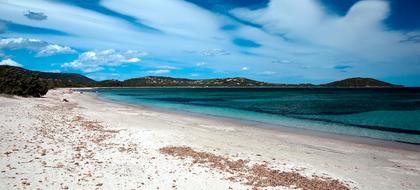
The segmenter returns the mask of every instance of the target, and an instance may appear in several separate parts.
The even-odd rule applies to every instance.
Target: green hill
[[[351,78],[333,82],[321,85],[321,86],[330,87],[367,87],[402,87],[402,86],[389,83],[371,78],[364,78],[359,77],[355,78]]]
[[[57,73],[47,72],[33,71],[18,67],[9,66],[5,65],[0,65],[0,72],[13,72],[22,74],[23,76],[38,75],[40,79],[48,83],[48,87],[50,88],[57,87],[77,87],[96,86],[96,81],[85,76],[79,74],[69,73]]]
[[[272,84],[238,77],[234,78],[209,79],[201,80],[196,80],[181,78],[162,77],[150,76],[145,77],[130,79],[121,82],[123,86],[135,87],[136,86],[196,86],[200,87],[213,86],[224,86],[229,87],[238,86],[242,87],[263,86],[274,86],[277,84]]]
[[[48,83],[40,78],[39,74],[32,72],[28,72],[19,68],[6,66],[0,66],[0,94],[6,94],[22,96],[26,97],[29,96],[38,97],[42,96],[46,94],[48,90]]]
[[[129,79],[124,81],[112,80],[96,81],[80,74],[68,73],[57,73],[33,71],[18,67],[8,66],[0,66],[0,73],[9,73],[3,76],[2,81],[9,80],[8,78],[13,77],[10,73],[17,73],[20,77],[34,79],[34,77],[48,84],[48,88],[63,87],[183,87],[181,86],[190,87],[277,87],[310,88],[366,88],[383,87],[392,88],[401,87],[403,86],[391,84],[383,81],[370,78],[351,78],[342,80],[320,85],[306,84],[279,84],[262,82],[241,77],[229,78],[221,78],[197,80],[182,78],[178,78],[155,76],[149,76]]]

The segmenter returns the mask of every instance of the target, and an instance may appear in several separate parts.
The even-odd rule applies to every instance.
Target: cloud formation
[[[28,10],[25,14],[24,12],[24,16],[28,18],[29,19],[36,20],[40,21],[45,20],[47,19],[47,15],[43,14],[45,13],[39,12],[34,12],[29,10],[29,12]]]
[[[49,56],[57,54],[64,54],[71,53],[75,53],[76,51],[67,46],[62,46],[55,44],[50,44],[42,48],[38,51],[37,55],[42,57],[43,56]]]
[[[147,73],[154,74],[158,74],[156,75],[170,73],[171,71],[167,69],[161,69],[159,70],[155,70],[147,71]]]
[[[61,67],[67,68],[71,68],[76,70],[80,70],[83,72],[88,73],[103,70],[107,67],[114,67],[119,66],[123,64],[136,63],[141,61],[141,57],[148,55],[146,52],[138,51],[134,50],[120,51],[112,49],[105,49],[107,50],[102,50],[88,51],[81,54],[79,56],[76,60],[62,64]]]
[[[266,8],[254,10],[243,8],[232,10],[232,14],[249,22],[261,25],[268,32],[277,35],[281,35],[293,40],[316,45],[320,47],[325,47],[354,54],[365,58],[376,59],[381,56],[396,57],[394,56],[402,57],[408,55],[413,55],[413,49],[420,52],[420,47],[417,45],[398,43],[407,38],[405,33],[394,31],[389,31],[384,27],[383,22],[390,14],[390,7],[388,2],[378,0],[360,1],[353,5],[345,16],[330,15],[319,2],[311,0],[271,0]]]
[[[391,5],[386,1],[370,0],[357,2],[345,13],[337,14],[322,1],[314,0],[269,0],[267,6],[233,8],[227,6],[225,12],[218,12],[201,5],[195,1],[167,0],[123,0],[119,1],[107,0],[85,2],[85,6],[77,6],[71,1],[60,1],[39,0],[35,1],[0,1],[0,17],[4,21],[20,27],[20,30],[9,29],[2,37],[21,37],[28,40],[34,38],[52,45],[59,43],[61,48],[45,45],[40,48],[22,48],[35,52],[37,57],[52,55],[56,52],[70,53],[72,48],[81,50],[78,59],[69,58],[61,61],[65,63],[63,67],[77,71],[91,72],[90,76],[99,75],[112,77],[109,67],[113,68],[112,73],[120,72],[120,77],[134,77],[145,74],[147,69],[166,70],[172,71],[171,67],[182,68],[182,72],[170,72],[165,74],[176,76],[197,73],[204,77],[220,77],[239,73],[243,67],[252,68],[246,72],[240,72],[246,77],[275,81],[290,77],[301,80],[295,82],[328,81],[344,77],[363,76],[380,77],[417,75],[420,70],[420,59],[419,30],[399,31],[385,26],[384,21],[388,16],[394,14]],[[150,54],[144,64],[137,66],[138,70],[129,70],[120,65],[140,62],[141,57],[129,57],[115,65],[104,60],[98,61],[85,58],[87,52],[98,52],[105,49],[112,49],[120,53],[130,50],[147,50]],[[337,72],[337,65],[347,65],[351,62],[353,69],[340,69],[348,72]],[[43,33],[42,31],[58,31],[61,35]],[[36,20],[37,15],[41,20],[44,15],[48,17],[40,22]],[[21,14],[26,13],[35,20]],[[222,5],[229,1],[221,0]]]
[[[6,38],[0,40],[0,51],[5,50],[27,49],[36,52],[36,56],[40,57],[53,56],[51,55],[62,54],[74,53],[77,52],[73,49],[67,46],[62,46],[55,44],[50,44],[47,42],[38,39],[18,38]]]
[[[5,60],[0,61],[0,65],[5,65],[19,67],[23,67],[22,65],[13,60],[9,58],[7,59],[3,59]]]

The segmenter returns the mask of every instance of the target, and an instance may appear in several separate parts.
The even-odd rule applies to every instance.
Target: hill
[[[129,79],[124,81],[112,80],[96,81],[80,74],[68,73],[57,73],[33,71],[18,67],[0,65],[0,72],[5,71],[10,71],[22,74],[23,76],[38,75],[40,79],[47,82],[49,88],[62,87],[179,87],[183,86],[188,87],[282,87],[305,88],[321,88],[325,87],[332,88],[338,87],[339,88],[358,88],[381,87],[388,87],[393,88],[402,86],[392,84],[382,81],[370,78],[351,78],[342,80],[320,85],[306,84],[279,84],[262,82],[241,77],[196,80],[183,78],[178,78],[155,76],[149,76]]]
[[[135,86],[196,86],[203,87],[210,86],[208,87],[215,86],[224,86],[229,87],[238,86],[242,87],[263,86],[274,86],[277,84],[272,84],[239,77],[233,78],[210,79],[200,80],[196,80],[181,78],[162,77],[150,76],[145,77],[130,79],[122,81],[122,86],[134,87]]]
[[[328,87],[350,87],[348,88],[355,87],[361,88],[366,87],[364,88],[373,87],[398,87],[402,87],[402,86],[389,83],[371,78],[364,78],[358,77],[356,78],[351,78],[333,82],[321,85],[321,86]]]
[[[98,82],[85,76],[79,74],[69,73],[57,73],[47,72],[33,71],[18,67],[9,66],[5,65],[0,65],[0,72],[13,72],[21,74],[24,76],[35,75],[39,76],[40,79],[48,83],[49,88],[58,87],[77,87],[96,86],[97,83]]]
[[[48,92],[48,85],[46,81],[40,79],[40,75],[35,73],[26,71],[15,67],[8,67],[2,66],[0,69],[0,94],[6,94],[22,96],[27,97],[27,96],[40,97],[44,95]]]

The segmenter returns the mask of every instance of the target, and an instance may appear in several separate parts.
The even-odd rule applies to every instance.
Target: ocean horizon
[[[219,88],[96,88],[88,91],[95,92],[101,97],[109,100],[167,110],[188,112],[217,117],[221,117],[244,121],[265,123],[271,127],[301,129],[320,132],[361,137],[415,144],[420,143],[420,101],[420,88],[370,88],[364,89],[330,88]]]

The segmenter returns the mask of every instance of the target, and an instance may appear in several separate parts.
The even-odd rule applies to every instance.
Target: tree
[[[30,74],[18,72],[15,70],[9,69],[5,69],[0,72],[0,93],[22,96],[26,97],[31,96],[36,97],[40,97],[46,94],[48,90],[48,83],[39,78],[41,77],[36,74]]]

